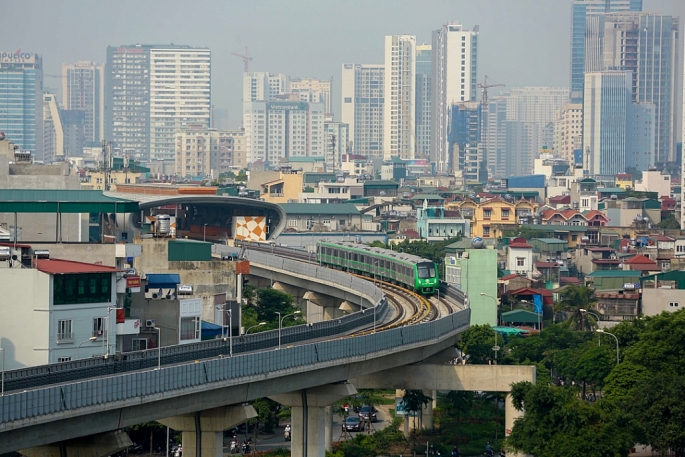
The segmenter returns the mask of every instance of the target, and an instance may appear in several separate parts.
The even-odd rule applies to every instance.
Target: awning
[[[497,327],[493,327],[493,329],[501,334],[506,335],[517,335],[523,333],[530,333],[530,331],[529,330],[525,330],[513,327],[499,326],[495,326]]]
[[[511,311],[502,313],[501,318],[503,322],[528,323],[537,323],[541,320],[541,316],[538,314],[527,310],[520,309]]]
[[[174,289],[180,284],[180,274],[146,274],[147,282],[147,287],[153,289],[157,288]]]
[[[215,339],[216,336],[222,335],[223,326],[219,325],[209,322],[202,320],[201,323],[201,339],[206,340]]]

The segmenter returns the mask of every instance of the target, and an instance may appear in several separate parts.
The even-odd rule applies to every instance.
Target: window
[[[325,218],[323,219],[322,220],[322,224],[328,226],[330,226],[331,220],[330,218]]]
[[[501,216],[502,220],[508,220],[510,214],[510,210],[508,209],[502,209],[501,212]]]
[[[106,328],[106,324],[107,318],[105,317],[98,317],[93,319],[93,331],[92,336],[94,337],[105,336]]]
[[[180,333],[180,341],[195,340],[200,340],[200,318],[197,316],[193,317],[185,317],[181,318]]]
[[[111,280],[112,275],[109,273],[91,273],[87,274],[75,274],[53,275],[53,301],[55,305],[91,303],[108,303],[112,301]]]
[[[132,350],[135,351],[145,350],[148,349],[148,340],[143,338],[135,338],[137,339],[132,339]]]
[[[345,103],[350,103],[352,102],[352,98],[350,97],[345,97],[344,102]]]
[[[339,220],[338,223],[339,227],[342,227],[346,225],[346,221],[343,219]]]
[[[60,363],[64,362],[68,362],[72,360],[72,357],[58,357],[57,362]]]
[[[486,218],[491,218],[492,212],[492,210],[490,209],[484,209],[483,212],[483,217]]]
[[[57,342],[65,342],[73,340],[72,319],[66,320],[58,320],[57,333]]]
[[[679,307],[679,302],[670,302],[669,305],[671,307]]]
[[[490,235],[490,226],[484,226],[483,229],[483,236],[485,237],[489,237]]]
[[[581,205],[584,207],[590,206],[589,205],[589,199],[582,199]]]
[[[298,225],[298,221],[296,220],[288,220],[288,227],[297,227]]]
[[[523,257],[517,257],[516,259],[517,267],[524,267],[525,265],[525,258]]]
[[[419,279],[426,279],[435,277],[435,271],[434,264],[428,263],[422,263],[417,265],[418,275]]]
[[[670,270],[671,267],[670,262],[671,261],[665,261],[661,262],[661,269],[664,271]]]

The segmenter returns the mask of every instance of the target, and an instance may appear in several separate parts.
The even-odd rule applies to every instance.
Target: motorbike
[[[242,450],[243,454],[249,454],[251,451],[251,447],[249,443],[243,443],[242,446]]]
[[[291,431],[289,430],[285,430],[284,433],[284,440],[287,441],[291,441]]]
[[[230,448],[230,453],[233,454],[237,453],[238,451],[238,444],[237,440],[233,440],[235,441],[231,441]]]

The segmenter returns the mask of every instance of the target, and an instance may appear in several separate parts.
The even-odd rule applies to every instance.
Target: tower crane
[[[233,52],[232,55],[236,56],[242,59],[244,63],[244,72],[247,73],[249,72],[249,62],[254,58],[249,56],[247,47],[245,47],[245,49],[244,54],[240,54],[236,52]]]
[[[478,84],[476,88],[481,89],[482,94],[481,101],[482,112],[481,127],[481,140],[483,153],[482,160],[487,164],[487,138],[489,115],[487,110],[488,106],[488,89],[495,87],[503,87],[506,85],[497,83],[493,84],[489,84],[487,75],[484,76],[483,82]]]

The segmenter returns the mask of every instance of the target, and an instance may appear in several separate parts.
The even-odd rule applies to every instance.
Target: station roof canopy
[[[131,213],[140,211],[138,202],[114,197],[105,196],[102,191],[94,190],[72,190],[32,189],[28,190],[18,189],[0,189],[0,213]]]

